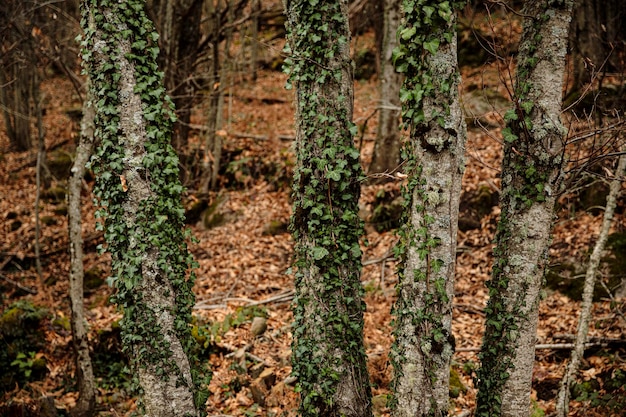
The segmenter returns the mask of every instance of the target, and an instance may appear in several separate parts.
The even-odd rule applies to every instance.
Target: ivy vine
[[[179,179],[178,158],[170,143],[172,124],[175,119],[172,103],[163,86],[163,74],[158,69],[156,61],[159,52],[156,30],[144,10],[145,2],[140,0],[115,1],[111,0],[84,0],[82,4],[82,25],[84,32],[81,43],[84,65],[93,85],[96,101],[96,136],[100,142],[91,164],[97,179],[93,190],[100,208],[95,215],[100,218],[99,227],[104,230],[107,250],[112,253],[112,275],[108,282],[118,290],[112,299],[124,313],[122,324],[123,345],[137,366],[159,364],[164,379],[174,374],[182,384],[182,374],[170,356],[169,345],[162,334],[155,315],[143,298],[141,288],[143,276],[142,261],[146,255],[156,257],[156,265],[174,292],[176,303],[174,311],[169,311],[173,317],[176,334],[189,358],[196,387],[195,394],[196,407],[202,410],[208,396],[207,387],[211,372],[207,369],[202,370],[194,351],[198,348],[190,333],[191,313],[195,300],[192,290],[195,276],[192,270],[196,265],[185,242],[192,237],[184,227],[184,211],[181,200],[183,189]],[[124,42],[130,44],[130,52],[123,56],[133,67],[136,80],[134,91],[141,99],[145,129],[144,157],[137,165],[138,174],[149,181],[151,190],[150,197],[140,202],[134,223],[129,224],[124,208],[129,199],[123,172],[131,161],[125,153],[124,138],[120,124],[120,59],[122,55],[120,45]]]
[[[441,240],[429,233],[434,219],[426,208],[440,204],[440,192],[428,189],[421,162],[417,157],[422,150],[437,153],[448,149],[450,142],[446,139],[435,139],[426,134],[432,127],[433,123],[445,129],[445,118],[451,114],[447,103],[437,103],[440,109],[426,107],[426,100],[439,98],[442,94],[448,94],[457,86],[458,73],[451,72],[448,78],[434,76],[432,69],[434,55],[446,44],[453,43],[456,33],[454,22],[454,13],[464,2],[416,0],[403,0],[402,5],[404,16],[397,33],[399,45],[393,52],[392,59],[396,70],[406,76],[400,93],[403,127],[410,130],[410,140],[406,141],[402,149],[403,167],[408,179],[402,190],[405,203],[402,226],[398,231],[399,241],[394,250],[399,263],[398,267],[399,281],[397,288],[398,300],[393,307],[394,343],[392,347],[391,358],[395,372],[392,388],[395,394],[406,358],[399,341],[412,335],[404,335],[400,323],[410,323],[416,330],[417,341],[426,361],[427,374],[431,384],[436,384],[434,370],[440,367],[435,358],[453,353],[444,351],[449,346],[454,346],[452,335],[444,325],[442,305],[448,304],[450,300],[446,290],[446,277],[442,273],[444,261],[433,256],[431,251],[441,245]],[[421,306],[416,308],[414,300],[408,300],[400,295],[404,287],[412,287],[418,284],[422,289]],[[424,269],[406,271],[409,250],[414,251],[424,265]],[[418,226],[411,223],[411,211],[416,211],[421,219]],[[433,398],[431,404],[431,415],[438,415],[437,406]],[[390,404],[393,409],[398,406],[398,397],[394,394]]]
[[[528,319],[523,310],[525,304],[524,297],[529,284],[524,282],[513,300],[504,299],[511,284],[509,277],[511,267],[506,250],[514,238],[510,218],[513,214],[525,211],[534,204],[546,201],[556,190],[560,181],[560,167],[564,159],[562,153],[555,153],[547,147],[538,146],[551,129],[560,129],[560,124],[547,123],[543,126],[534,126],[532,121],[542,109],[538,108],[536,102],[538,93],[530,78],[539,61],[537,48],[541,41],[540,29],[549,24],[551,14],[549,9],[564,6],[564,2],[545,1],[541,6],[542,10],[535,16],[524,15],[533,22],[523,30],[534,34],[533,39],[526,39],[520,46],[520,60],[517,65],[515,86],[512,96],[514,107],[506,112],[504,118],[506,125],[502,132],[504,143],[504,153],[503,168],[501,205],[502,211],[496,233],[492,277],[486,284],[489,291],[489,300],[485,310],[486,320],[483,344],[479,357],[482,364],[475,377],[478,390],[476,416],[485,417],[501,415],[502,409],[501,393],[514,367],[513,356],[520,323]]]
[[[301,393],[300,411],[303,416],[336,415],[333,401],[340,376],[336,369],[354,368],[369,405],[369,389],[363,343],[363,290],[360,282],[361,252],[359,240],[364,228],[357,212],[360,182],[363,177],[358,151],[352,142],[357,129],[351,120],[352,92],[351,66],[346,15],[340,1],[301,0],[286,2],[288,39],[286,68],[289,78],[287,88],[297,87],[297,122],[296,165],[293,190],[293,214],[290,227],[295,241],[296,266],[292,357],[293,373],[298,379],[298,389]],[[322,339],[342,353],[333,357],[321,354],[318,343]],[[320,280],[315,285],[316,295],[310,287],[312,275]]]

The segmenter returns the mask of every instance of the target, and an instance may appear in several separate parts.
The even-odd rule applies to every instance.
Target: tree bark
[[[372,161],[368,171],[368,175],[385,173],[391,174],[399,167],[401,142],[400,131],[400,89],[402,84],[403,76],[395,70],[392,61],[392,53],[397,44],[397,30],[399,26],[401,17],[400,3],[396,0],[384,0],[384,13],[383,38],[380,56],[380,71],[379,92],[380,96],[379,117],[379,123]],[[374,179],[375,182],[384,181],[386,177],[382,176]]]
[[[623,23],[626,18],[626,11],[621,0],[600,1],[596,0],[582,0],[576,2],[570,27],[570,41],[571,59],[573,71],[573,89],[578,89],[593,79],[602,78],[605,72],[616,72],[623,73],[626,69],[620,59],[626,51],[626,27]]]
[[[615,174],[615,178],[611,181],[601,228],[599,235],[590,258],[586,273],[582,299],[581,312],[580,310],[575,346],[571,353],[570,361],[566,369],[556,401],[556,417],[564,417],[568,414],[569,406],[569,391],[575,380],[575,375],[578,371],[583,356],[590,323],[592,317],[591,313],[593,301],[593,294],[596,281],[596,275],[606,244],[612,223],[618,196],[622,186],[622,178],[626,171],[626,156],[621,154]]]
[[[450,14],[448,18],[423,26],[426,38],[417,38],[421,49],[423,41],[432,42],[435,38],[440,44],[435,52],[424,52],[419,78],[433,80],[433,87],[413,109],[406,105],[403,109],[404,114],[423,112],[423,120],[410,119],[411,125],[410,141],[408,145],[406,166],[409,219],[401,232],[400,248],[403,252],[397,289],[398,298],[393,310],[395,317],[395,340],[392,352],[394,371],[393,389],[395,398],[392,417],[448,416],[450,363],[454,348],[454,340],[451,332],[453,288],[455,270],[458,214],[462,178],[464,170],[464,149],[466,130],[459,101],[458,89],[460,78],[458,68],[454,10],[441,10]],[[421,91],[422,83],[412,84],[412,70],[408,70],[405,91]],[[399,34],[419,25],[408,15]]]
[[[84,313],[83,280],[84,276],[81,201],[81,195],[82,185],[87,163],[93,152],[95,109],[92,100],[93,92],[89,89],[84,103],[80,137],[75,159],[68,184],[68,220],[70,247],[70,282],[71,320],[73,336],[73,345],[76,357],[79,398],[75,407],[72,411],[72,415],[76,417],[88,417],[94,415],[96,400],[96,389],[93,371],[89,351],[88,334]]]
[[[300,412],[302,416],[349,417],[371,417],[371,397],[363,341],[363,290],[360,282],[361,254],[359,239],[362,233],[362,225],[358,216],[361,170],[358,150],[354,148],[353,101],[353,79],[349,48],[348,7],[347,0],[326,1],[317,3],[306,0],[289,0],[284,3],[287,16],[288,42],[291,52],[290,82],[296,87],[296,164],[294,182],[294,205],[291,228],[296,246],[296,266],[293,338],[293,373],[297,377],[301,397]]]
[[[486,308],[486,327],[480,356],[482,364],[478,374],[477,416],[524,416],[530,413],[530,395],[540,294],[546,265],[555,199],[559,189],[562,176],[563,148],[565,129],[560,121],[564,69],[568,27],[573,1],[554,2],[546,0],[532,0],[525,2],[522,12],[525,20],[518,58],[514,97],[515,108],[506,114],[507,127],[503,132],[505,145],[502,172],[501,215],[497,232],[492,278],[488,283],[490,299]]]
[[[187,146],[190,120],[197,84],[194,80],[194,75],[196,60],[200,52],[199,47],[201,36],[200,25],[204,0],[154,0],[149,4],[149,8],[152,12],[152,17],[160,37],[159,43],[161,51],[159,63],[165,74],[165,85],[175,105],[178,121],[174,124],[173,139],[173,144],[179,152]]]
[[[123,308],[122,335],[125,348],[132,360],[142,389],[146,415],[154,417],[195,416],[202,414],[193,400],[199,389],[193,378],[189,356],[194,343],[189,327],[194,297],[192,292],[193,276],[188,275],[193,262],[185,244],[184,225],[184,211],[180,200],[182,189],[178,175],[178,159],[171,145],[173,110],[166,96],[156,62],[158,51],[154,29],[144,10],[144,2],[140,0],[117,2],[85,0],[83,4],[83,22],[86,35],[84,57],[94,89],[97,93],[96,132],[100,142],[96,153],[95,170],[97,177],[95,192],[102,202],[99,214],[105,217],[105,238],[113,259],[111,281],[117,289],[114,300]]]

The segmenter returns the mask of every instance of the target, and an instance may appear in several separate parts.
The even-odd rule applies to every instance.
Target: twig
[[[559,343],[555,344],[539,344],[535,345],[535,350],[566,350],[573,349],[576,345],[573,343]],[[481,347],[469,347],[465,348],[459,348],[455,349],[455,353],[474,352],[479,352],[481,349]],[[586,343],[584,348],[599,347],[608,347],[612,344],[608,342],[603,342],[601,343]],[[619,339],[615,341],[626,343],[626,340]]]
[[[27,292],[34,295],[38,293],[36,289],[34,290],[27,287],[23,286],[17,282],[7,277],[3,274],[0,274],[0,277],[8,283],[18,288],[19,289]]]

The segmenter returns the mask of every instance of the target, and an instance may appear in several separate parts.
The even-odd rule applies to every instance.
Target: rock
[[[267,321],[265,318],[261,317],[254,317],[252,321],[251,327],[250,330],[253,336],[256,337],[262,335],[267,329]]]

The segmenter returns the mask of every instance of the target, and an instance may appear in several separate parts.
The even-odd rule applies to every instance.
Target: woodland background
[[[223,25],[213,33],[199,23],[200,33],[184,35],[179,52],[167,55],[173,69],[187,71],[186,76],[175,75],[169,88],[183,121],[176,133],[186,129],[189,139],[176,142],[187,192],[184,197],[188,224],[197,240],[190,249],[198,263],[194,335],[203,345],[203,355],[213,368],[209,415],[295,415],[297,397],[290,379],[290,302],[294,292],[291,271],[293,244],[287,229],[290,213],[290,184],[293,165],[293,96],[284,88],[286,77],[283,73],[284,19],[279,1],[219,1],[212,4]],[[0,416],[67,415],[77,398],[69,316],[68,283],[67,181],[77,141],[84,95],[76,37],[80,32],[77,2],[7,1],[0,7],[2,111],[6,121],[0,128],[0,241]],[[587,54],[587,69],[576,69],[570,56],[564,117],[576,148],[571,148],[568,186],[559,201],[540,320],[533,383],[534,416],[550,414],[569,353],[565,346],[573,340],[586,264],[597,235],[619,144],[624,141],[624,37],[617,36],[609,46],[601,43],[612,26],[593,24],[588,13],[585,28],[597,30],[597,37],[572,30],[570,43],[594,38],[593,51],[609,51],[600,60]],[[452,415],[468,415],[475,402],[474,376],[482,335],[487,291],[484,284],[491,272],[492,242],[499,214],[498,201],[502,116],[510,106],[509,97],[521,18],[500,3],[475,1],[459,15],[459,52],[462,76],[462,100],[469,132],[459,227],[453,325],[456,347],[451,376]],[[574,393],[570,416],[622,415],[626,402],[626,318],[624,196],[620,196],[595,298],[590,342]],[[400,180],[380,184],[363,183],[360,210],[366,225],[362,280],[366,291],[365,340],[376,415],[386,415],[390,376],[388,357],[391,342],[390,311],[395,295],[394,247],[399,216]],[[106,284],[111,259],[96,250],[103,240],[95,225],[91,174],[85,175],[82,208],[85,249],[85,301],[98,393],[98,413],[102,416],[127,415],[135,409],[135,395],[119,339],[119,314],[109,300],[112,291]],[[354,120],[359,129],[356,140],[367,173],[376,138],[379,101],[376,28],[382,12],[377,1],[356,1],[351,5],[352,53],[356,69]],[[207,121],[214,111],[216,136],[206,143]],[[17,129],[27,129],[27,139],[22,144],[11,139]],[[156,16],[162,2],[148,2]],[[209,142],[218,164],[205,151]],[[185,57],[197,53],[190,64]],[[586,84],[581,74],[591,74]]]

